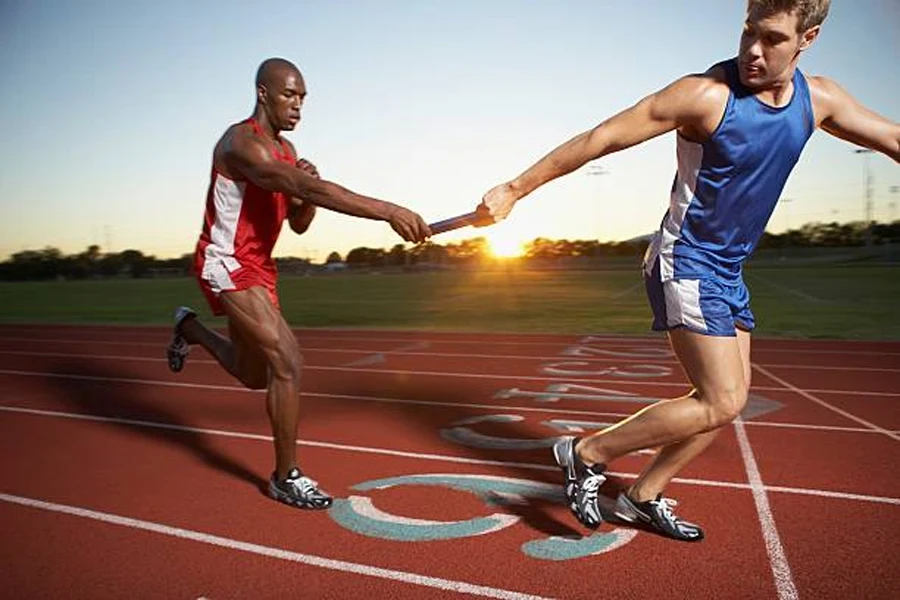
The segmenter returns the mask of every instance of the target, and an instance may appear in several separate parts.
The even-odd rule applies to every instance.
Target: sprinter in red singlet
[[[193,309],[177,307],[173,338],[167,350],[169,367],[176,372],[182,369],[191,345],[198,344],[210,352],[227,371],[250,389],[267,389],[267,406],[274,436],[275,468],[269,480],[269,493],[274,499],[299,508],[323,509],[331,505],[331,497],[297,467],[296,444],[302,359],[297,341],[281,313],[276,289],[277,271],[271,254],[285,219],[292,230],[300,234],[308,228],[318,206],[361,218],[387,221],[405,241],[421,242],[432,233],[419,215],[398,205],[357,194],[320,178],[316,167],[307,160],[298,160],[293,147],[279,132],[296,128],[307,89],[296,65],[277,57],[262,62],[256,74],[256,105],[252,117],[229,127],[215,147],[203,226],[194,257],[194,268],[202,290],[214,314],[227,316],[229,334],[227,338],[202,324]]]

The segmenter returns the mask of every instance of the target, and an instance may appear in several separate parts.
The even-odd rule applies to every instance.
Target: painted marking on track
[[[775,375],[771,371],[753,363],[752,367],[789,389],[814,402],[834,412],[863,425],[888,437],[896,441],[900,441],[900,436],[890,431],[854,415],[816,397],[806,391],[800,389]]]
[[[175,381],[129,378],[121,378],[89,376],[72,373],[57,373],[42,371],[29,371],[13,369],[0,369],[0,375],[13,375],[35,377],[62,378],[91,381],[101,381],[192,388],[249,391],[242,386],[213,384],[184,383]],[[305,365],[303,370],[313,370],[366,373],[409,376],[413,375],[483,379],[545,381],[555,379],[552,377],[523,376],[451,372],[440,372],[405,370],[371,369],[313,366]],[[854,390],[825,390],[813,389],[805,391],[820,393],[842,394],[848,396],[860,396],[900,398],[900,393],[892,392],[874,392]],[[566,379],[587,384],[646,385],[645,381],[586,379]],[[686,384],[679,382],[652,381],[655,386],[684,388]],[[755,390],[774,391],[786,391],[783,387],[757,386]],[[151,360],[155,362],[164,362],[164,359],[134,359],[138,360]],[[109,357],[113,359],[123,360],[120,357]],[[316,395],[328,395],[323,392]],[[254,390],[248,390],[257,393],[261,393]],[[84,355],[72,355],[76,357]]]
[[[628,413],[504,405],[490,404],[434,401],[342,394],[333,394],[322,392],[301,392],[302,396],[366,402],[428,406],[436,406],[469,409],[504,410],[523,412],[536,412],[540,413],[622,418],[630,416]],[[265,392],[253,390],[240,386],[235,386],[208,384],[196,384],[159,380],[149,380],[99,377],[35,372],[0,370],[0,374],[33,377],[44,377],[132,384],[193,389],[216,390],[261,395]],[[837,431],[852,433],[878,434],[879,432],[870,428],[859,428],[836,426],[826,426],[803,424],[747,421],[747,425],[753,425],[812,430]],[[896,394],[880,394],[888,396],[896,396]],[[21,399],[11,401],[18,403]],[[893,433],[900,434],[900,430]]]
[[[417,342],[390,351],[378,352],[370,354],[354,361],[349,362],[344,365],[346,367],[354,367],[378,365],[387,363],[387,354],[415,353],[417,351],[426,349],[431,345],[427,342]]]
[[[742,419],[738,417],[734,422],[735,429],[741,453],[756,506],[768,555],[778,594],[779,600],[796,600],[798,595],[787,559],[773,517],[766,492]]]
[[[53,338],[36,337],[32,330],[25,331],[30,337],[20,337],[0,336],[0,342],[73,343],[101,343],[105,345],[123,345],[163,347],[167,344],[171,333],[170,329],[155,335],[148,335],[143,338],[156,341],[121,341],[121,335],[113,333],[118,338],[101,340],[94,335],[87,337]],[[482,345],[526,347],[557,347],[568,344],[564,341],[496,340],[485,341],[481,339],[444,339],[432,343],[455,345],[476,343]],[[382,338],[374,335],[360,336],[331,337],[308,335],[307,330],[293,330],[300,333],[303,341],[317,340],[328,343],[364,342],[395,343],[409,342],[407,338]],[[660,339],[629,336],[588,336],[576,341],[583,344],[598,342],[626,345],[640,344],[644,345],[664,347],[665,343]],[[806,348],[801,351],[805,354],[819,355],[890,356],[900,356],[899,351],[871,350],[855,350],[851,348],[856,342],[848,341],[843,349],[834,350]],[[799,350],[792,348],[770,348],[757,346],[757,352],[789,354],[796,354]],[[312,333],[321,333],[329,328],[314,329]],[[340,351],[345,350],[330,348],[318,348],[319,350]],[[822,345],[835,345],[832,341]],[[311,348],[301,346],[301,350]],[[504,335],[501,331],[496,335]]]
[[[113,423],[141,427],[156,428],[240,439],[249,439],[271,443],[274,439],[269,435],[184,426],[157,422],[37,409],[6,405],[0,405],[0,411],[52,418],[57,418],[104,423]],[[296,442],[298,445],[344,451],[356,452],[425,460],[508,468],[517,468],[558,473],[559,467],[545,464],[476,459],[466,457],[421,453],[305,440]],[[900,506],[900,498],[884,497],[833,491],[777,486],[766,486],[766,491],[846,500],[872,502]],[[751,488],[748,484],[742,483],[677,477],[671,482],[679,484],[747,490]],[[632,479],[637,478],[637,473],[610,471],[610,475],[623,478]]]
[[[351,573],[448,591],[471,594],[478,596],[514,600],[539,599],[543,597],[518,592],[396,570],[338,560],[276,548],[134,518],[9,494],[0,493],[0,500],[10,503],[74,516],[193,541],[229,549],[346,573]]]
[[[379,352],[361,358],[357,360],[346,363],[344,366],[348,367],[369,366],[383,364],[386,362],[386,357],[384,353]]]
[[[409,518],[386,512],[376,508],[371,498],[364,496],[352,496],[347,499],[337,499],[327,513],[333,520],[346,529],[373,538],[414,542],[468,538],[498,532],[521,521],[521,515],[496,512],[490,515],[449,522]],[[523,479],[489,475],[428,473],[385,478],[354,485],[351,489],[358,491],[380,490],[400,486],[431,486],[445,488],[474,494],[490,507],[519,506],[530,504],[529,498],[565,505],[564,493],[560,485]],[[638,532],[632,529],[614,528],[607,532],[597,532],[579,539],[571,539],[554,536],[528,541],[519,548],[523,553],[535,559],[559,561],[595,556],[621,547],[633,539]]]
[[[672,374],[672,369],[661,365],[649,364],[635,364],[626,368],[610,367],[594,370],[590,369],[590,363],[583,361],[566,361],[543,364],[539,372],[554,375],[595,376],[607,376],[625,378],[650,378],[665,377]]]
[[[417,352],[393,350],[385,353],[400,355],[434,358],[460,358],[493,359],[525,361],[554,361],[556,357],[499,354],[435,352]],[[0,354],[32,356],[87,358],[101,360],[123,360],[145,362],[163,362],[167,359],[155,357],[123,355],[119,354],[114,355],[33,351],[18,349],[0,349]],[[785,369],[859,372],[892,373],[900,372],[900,369],[881,367],[804,365],[804,364],[780,364],[763,364],[761,365]],[[301,347],[301,352],[317,352],[337,354],[364,354],[366,350],[345,348],[329,348]],[[218,364],[216,360],[193,358],[191,364]],[[610,358],[582,356],[584,361],[609,362]],[[645,360],[655,360],[661,363],[678,364],[674,359],[656,359],[649,357],[641,357]],[[131,345],[143,345],[159,347],[159,344],[132,344],[128,342],[121,343]],[[102,346],[114,343],[103,341]],[[84,343],[75,341],[76,346]],[[805,354],[812,352],[804,350]],[[891,353],[882,353],[886,356]]]

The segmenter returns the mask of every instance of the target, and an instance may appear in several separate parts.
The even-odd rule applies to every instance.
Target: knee
[[[303,359],[293,335],[277,336],[271,345],[264,350],[268,361],[269,375],[274,378],[283,379],[290,379],[298,384],[303,364]]]
[[[745,406],[748,398],[747,386],[742,383],[736,383],[716,390],[700,391],[698,396],[704,402],[706,409],[705,422],[705,429],[710,430],[717,429],[730,423],[738,417]]]

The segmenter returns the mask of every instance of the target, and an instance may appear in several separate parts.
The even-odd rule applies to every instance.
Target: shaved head
[[[255,111],[256,118],[264,120],[273,132],[293,130],[299,122],[302,105],[307,92],[304,80],[297,66],[290,61],[280,58],[270,58],[263,61],[258,68],[255,79],[257,103]]]
[[[269,58],[262,62],[257,70],[255,82],[256,86],[272,87],[276,87],[289,75],[293,75],[300,76],[300,70],[291,62],[281,58]]]

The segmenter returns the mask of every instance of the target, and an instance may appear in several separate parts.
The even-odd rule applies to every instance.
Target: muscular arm
[[[891,121],[863,106],[835,82],[823,77],[811,77],[810,87],[817,126],[836,137],[885,154],[900,163],[900,124]]]
[[[727,99],[727,88],[722,97],[722,91],[715,88],[715,81],[707,76],[695,76],[683,77],[659,91],[644,98],[633,106],[619,113],[590,130],[586,131],[562,144],[545,156],[509,184],[523,196],[528,194],[547,182],[574,171],[590,161],[644,142],[662,134],[677,129],[690,132],[695,135],[708,135],[715,127]]]
[[[430,236],[431,232],[421,216],[399,205],[358,194],[334,183],[320,179],[296,166],[276,160],[260,139],[237,130],[222,145],[222,159],[229,174],[237,174],[264,189],[289,195],[292,208],[308,203],[353,216],[389,222],[391,226],[404,240],[418,243]]]
[[[305,201],[328,209],[358,217],[388,221],[400,207],[394,204],[358,194],[334,183],[316,178],[296,166],[276,160],[262,142],[252,136],[242,134],[238,131],[224,149],[223,157],[231,173],[235,171],[261,188],[286,194],[290,197],[292,205],[300,205]]]
[[[718,68],[705,74],[689,76],[680,79],[591,129],[567,141],[549,153],[513,180],[495,187],[486,193],[476,211],[484,217],[480,223],[487,224],[503,220],[519,200],[547,182],[574,171],[590,161],[611,153],[625,149],[676,129],[689,139],[700,142],[710,136],[722,118],[728,98],[728,86],[721,82],[722,72]]]

